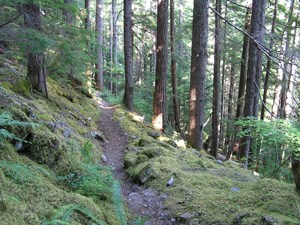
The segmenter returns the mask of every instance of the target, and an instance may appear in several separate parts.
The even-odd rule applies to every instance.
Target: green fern
[[[74,213],[79,213],[91,222],[96,225],[108,225],[102,220],[101,220],[95,216],[94,215],[89,209],[81,205],[77,204],[71,204],[69,205],[65,205],[58,209],[58,210],[54,216],[52,217],[50,221],[47,221],[42,224],[45,225],[68,225],[73,224],[69,222],[71,217]]]
[[[43,225],[73,225],[70,223],[65,221],[59,220],[50,220],[52,221],[44,222]]]
[[[119,184],[116,180],[113,184],[113,201],[115,206],[116,212],[116,214],[119,220],[120,225],[125,225],[127,224],[126,219],[125,212],[122,200],[121,191],[121,189]]]
[[[141,218],[136,218],[133,223],[133,225],[142,225],[146,224],[147,220],[148,221],[147,217],[143,217]]]
[[[33,182],[37,180],[37,178],[30,170],[26,165],[12,162],[4,161],[0,161],[0,170],[1,168],[5,175],[5,176],[10,178],[14,180],[17,183]]]
[[[81,172],[73,172],[68,174],[64,176],[59,176],[59,180],[64,182],[74,191],[81,194],[89,197],[93,197],[97,199],[103,200],[107,198],[112,192],[112,187],[113,179],[111,171],[108,167],[104,167],[93,165],[87,165],[85,163]]]
[[[33,123],[24,122],[16,120],[13,119],[11,114],[7,112],[4,112],[0,114],[0,145],[3,145],[4,140],[7,139],[15,139],[19,141],[22,141],[27,142],[7,130],[7,127],[27,127],[36,125]]]

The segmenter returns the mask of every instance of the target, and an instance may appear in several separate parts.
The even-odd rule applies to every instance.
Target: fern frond
[[[116,180],[113,184],[113,200],[115,207],[117,216],[119,220],[120,224],[121,225],[125,225],[127,224],[126,219],[125,212],[122,200],[121,191],[121,189],[119,184]]]
[[[15,139],[19,141],[28,142],[18,137],[14,134],[10,132],[5,128],[8,127],[27,127],[36,125],[34,123],[24,122],[16,120],[14,120],[11,114],[7,112],[4,112],[0,114],[0,145],[3,144],[4,139]]]
[[[61,222],[65,222],[63,223],[66,224],[72,224],[68,222],[70,219],[73,213],[79,213],[86,218],[90,220],[93,224],[100,225],[106,225],[108,224],[94,216],[93,214],[89,209],[81,205],[75,204],[71,204],[69,205],[65,205],[61,207],[51,219],[50,221],[47,221],[43,223],[43,225],[62,224]]]
[[[73,224],[65,221],[59,220],[52,220],[50,221],[45,222],[41,225],[71,225]]]
[[[35,181],[39,179],[30,171],[30,169],[24,164],[17,163],[5,161],[0,161],[0,169],[2,169],[6,177],[8,177],[12,179],[17,183],[33,182]]]

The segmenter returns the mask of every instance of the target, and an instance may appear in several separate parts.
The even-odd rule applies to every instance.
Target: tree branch
[[[216,10],[211,7],[208,7],[222,19],[231,26],[237,30],[241,32],[252,40],[263,53],[275,63],[279,66],[280,66],[279,61],[278,63],[275,59],[279,60],[280,61],[288,64],[291,65],[297,66],[297,64],[290,62],[280,58],[277,56],[273,55],[266,51],[267,47],[260,43],[256,40],[249,34],[240,28],[236,26],[231,22],[218,13]]]

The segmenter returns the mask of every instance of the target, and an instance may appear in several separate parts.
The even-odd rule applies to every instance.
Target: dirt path
[[[136,218],[146,218],[147,220],[146,225],[167,225],[172,224],[171,219],[167,210],[163,205],[163,203],[167,196],[164,194],[160,194],[156,191],[150,188],[146,189],[131,182],[129,178],[126,177],[123,167],[125,150],[127,145],[127,139],[126,135],[118,123],[113,117],[114,108],[109,106],[105,103],[101,103],[102,112],[99,123],[99,129],[104,135],[107,141],[103,143],[103,153],[107,160],[106,164],[113,168],[115,178],[119,180],[121,184],[123,198],[131,212]]]

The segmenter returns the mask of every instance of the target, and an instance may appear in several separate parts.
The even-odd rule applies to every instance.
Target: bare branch
[[[240,28],[236,26],[231,22],[218,13],[216,10],[211,7],[208,7],[222,19],[231,26],[235,28],[237,30],[241,32],[251,39],[264,54],[279,66],[280,66],[279,62],[276,61],[275,59],[276,59],[282,62],[292,65],[297,66],[297,64],[290,62],[280,58],[279,57],[272,54],[267,51],[268,48],[261,43],[260,43],[254,38],[249,34]]]

